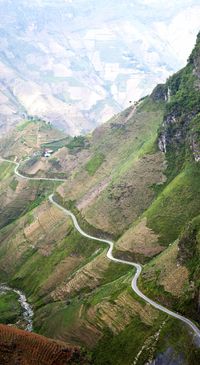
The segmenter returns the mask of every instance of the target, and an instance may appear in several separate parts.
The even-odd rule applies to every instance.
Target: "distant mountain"
[[[0,0],[1,23],[0,28],[0,125],[1,131],[5,131],[10,126],[26,116],[36,116],[52,122],[57,126],[72,134],[84,133],[92,129],[129,105],[130,101],[136,100],[150,92],[153,86],[160,82],[183,65],[195,39],[195,35],[200,25],[199,16],[200,8],[195,1],[165,2],[151,1],[96,1],[83,0],[69,1],[63,0],[55,1],[48,1]]]

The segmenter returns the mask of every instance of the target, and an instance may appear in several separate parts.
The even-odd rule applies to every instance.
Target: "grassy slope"
[[[200,203],[200,172],[198,163],[193,162],[187,165],[166,187],[154,202],[149,209],[144,213],[147,218],[148,226],[160,235],[160,242],[167,245],[175,240],[178,236],[186,223],[198,214]]]
[[[21,311],[21,307],[18,301],[18,295],[14,293],[10,292],[0,294],[0,313],[1,323],[6,324],[14,324],[18,321],[22,314]]]
[[[10,177],[12,173],[13,169],[13,167],[10,163],[4,162],[0,164],[0,181],[2,181]]]
[[[155,192],[150,186],[162,181],[162,172],[164,169],[164,162],[161,154],[156,153],[155,148],[155,143],[157,132],[162,120],[164,106],[162,102],[153,102],[150,98],[146,98],[138,108],[136,112],[129,120],[125,122],[126,118],[130,114],[131,109],[126,111],[112,119],[106,124],[98,128],[93,134],[90,140],[90,148],[91,158],[67,183],[60,192],[66,201],[71,200],[75,201],[78,208],[89,222],[99,228],[117,235],[121,234],[133,220],[139,216],[143,210],[147,208],[155,196]],[[123,210],[123,215],[117,212]],[[143,173],[143,177],[138,177]]]

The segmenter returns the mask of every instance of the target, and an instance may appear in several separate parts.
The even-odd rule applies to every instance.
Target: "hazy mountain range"
[[[147,94],[157,83],[165,80],[167,76],[183,66],[194,44],[196,35],[200,26],[200,4],[195,1],[166,1],[109,1],[102,0],[50,1],[0,0],[1,23],[0,28],[0,101],[1,105],[0,118],[0,127],[3,132],[24,116],[37,116],[50,121],[71,134],[78,134],[92,129],[129,105],[130,101],[134,101]]]

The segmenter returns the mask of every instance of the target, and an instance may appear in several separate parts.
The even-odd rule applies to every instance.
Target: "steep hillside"
[[[199,81],[200,71],[200,35],[198,35],[196,46],[189,59],[187,66],[168,80],[165,85],[158,86],[150,96],[154,103],[165,102],[163,123],[159,128],[156,142],[159,149],[165,154],[161,156],[165,162],[165,170],[161,171],[166,175],[161,184],[151,184],[154,194],[154,200],[147,209],[143,208],[143,214],[138,214],[138,219],[126,229],[119,239],[116,245],[117,253],[115,254],[133,258],[139,261],[146,260],[162,251],[164,252],[146,265],[140,281],[141,288],[151,297],[197,321],[199,320],[199,267],[198,228],[200,200],[200,171],[199,167],[200,145],[199,123],[200,101]],[[123,226],[123,216],[125,211],[124,207],[112,205],[112,210],[107,219],[107,204],[105,204],[101,228],[107,227],[110,217],[118,217],[118,212],[122,220],[115,221],[118,232]],[[101,202],[106,197],[102,192],[95,201],[95,209],[91,217],[93,223],[98,226],[95,216],[99,219]],[[192,364],[199,361],[199,353],[192,358],[186,356],[180,361]],[[145,190],[142,180],[137,186],[137,197],[139,199],[140,185],[144,194]],[[128,186],[126,186],[124,193],[120,192],[118,196],[118,201],[129,191]],[[156,350],[158,355],[163,340],[161,336]],[[141,171],[137,172],[136,177],[144,177],[145,168]],[[147,150],[146,158],[148,162],[152,152]],[[165,354],[163,358],[167,362],[169,357],[174,355]],[[122,170],[125,176],[127,158]],[[171,323],[167,331],[173,332]],[[136,165],[132,165],[131,171],[132,175]],[[152,165],[147,164],[152,174]],[[133,202],[129,196],[129,201],[132,208]],[[153,159],[157,151],[154,146]],[[131,218],[135,218],[132,210]],[[140,111],[144,104],[139,106]]]
[[[155,150],[156,132],[161,123],[163,115],[163,102],[153,102],[150,98],[147,98],[136,107],[132,107],[112,119],[106,124],[96,129],[90,138],[90,156],[82,166],[77,173],[72,176],[58,191],[64,201],[71,201],[80,211],[90,224],[94,225],[100,229],[118,235],[122,233],[134,219],[138,217],[152,201],[155,196],[152,186],[163,183],[165,179],[164,173],[165,165],[164,159],[162,154]]]
[[[48,160],[43,157],[32,158],[21,167],[22,171],[32,177],[43,176],[63,176],[68,178],[67,183],[60,188],[59,193],[65,201],[71,201],[81,212],[88,222],[102,230],[118,235],[149,206],[156,194],[152,187],[165,181],[164,171],[165,163],[162,152],[156,151],[155,143],[157,130],[161,124],[163,116],[164,101],[155,101],[151,98],[146,98],[122,113],[115,116],[107,123],[95,130],[93,134],[86,137],[76,137],[69,142],[62,140],[56,144],[45,144],[53,148],[54,152]]]
[[[46,202],[38,201],[39,206],[29,205],[29,212],[24,211],[20,218],[5,226],[1,231],[0,264],[1,270],[1,281],[7,280],[11,287],[19,287],[25,292],[34,309],[34,329],[43,334],[77,344],[82,344],[90,348],[96,347],[100,339],[107,342],[106,331],[112,336],[126,333],[126,327],[130,325],[129,337],[136,326],[146,338],[154,334],[159,326],[162,319],[154,309],[143,303],[138,302],[129,287],[133,269],[114,264],[106,259],[105,248],[102,244],[85,239],[76,232],[67,218],[57,209]],[[85,184],[83,193],[99,184],[106,178],[109,179],[111,169],[115,171],[116,179],[124,176],[124,189],[129,181],[129,171],[132,165],[138,167],[137,160],[147,170],[146,175],[150,169],[150,164],[154,165],[154,171],[146,184],[146,207],[156,194],[148,184],[164,182],[165,178],[162,172],[165,166],[161,153],[155,152],[156,131],[161,123],[163,114],[163,103],[155,102],[150,99],[145,99],[137,109],[131,108],[115,118],[88,137],[88,141],[82,141],[80,138],[48,144],[54,151],[50,158],[39,157],[40,162],[45,160],[46,168],[40,171],[33,170],[37,162],[32,165],[29,171],[28,160],[21,169],[27,174],[33,176],[39,176],[52,173],[50,162],[52,158],[57,158],[61,166],[60,171],[64,172],[65,162],[73,158],[74,163],[70,168],[68,162],[69,188],[73,186],[80,195],[81,189],[76,188],[85,173]],[[82,227],[94,234],[101,234],[98,229],[91,226],[79,215]],[[137,349],[140,344],[140,339],[136,337],[131,346],[133,359],[137,354]],[[13,174],[13,168],[10,167],[10,175],[5,177],[4,184],[8,184],[8,179],[16,179]],[[17,177],[18,184],[40,184],[33,181],[29,183]],[[101,152],[104,148],[110,165],[105,162]],[[45,183],[44,197],[52,187]],[[5,317],[6,323],[16,323],[16,318],[10,319]],[[126,358],[129,362],[129,341],[127,341]],[[126,215],[131,218],[132,210],[131,205]],[[122,167],[128,155],[129,160],[123,171]],[[60,188],[60,192],[66,192],[67,184]],[[95,351],[101,359],[101,347]],[[75,204],[65,199],[65,204],[70,204],[75,208]],[[131,189],[125,200],[127,203],[133,189]],[[149,122],[153,133],[149,133]],[[57,193],[57,199],[62,199],[61,195]],[[104,172],[102,180],[100,171]],[[149,150],[152,154],[148,159]],[[5,310],[8,304],[4,303]],[[146,351],[145,358],[149,357]],[[160,166],[155,166],[158,161]],[[128,224],[124,218],[124,224]]]
[[[39,154],[35,161],[32,149],[23,154],[23,149],[13,149],[10,155],[6,144],[1,144],[1,154],[19,160],[24,157],[31,157],[20,164],[20,169],[26,176],[64,176],[68,181],[52,187],[49,181],[30,181],[14,176],[13,166],[5,161],[0,169],[2,196],[2,217],[9,216],[14,202],[21,197],[22,192],[33,192],[32,202],[27,198],[26,208],[22,212],[17,204],[13,220],[3,219],[0,233],[0,279],[11,287],[17,287],[24,291],[34,310],[34,330],[47,336],[87,347],[91,351],[92,363],[96,365],[143,365],[156,363],[182,365],[198,365],[200,360],[198,339],[180,322],[160,312],[139,298],[131,289],[131,282],[134,272],[132,267],[112,262],[106,258],[106,248],[103,244],[80,235],[64,212],[49,202],[47,198],[50,191],[56,191],[54,195],[57,201],[74,212],[84,230],[98,236],[115,237],[115,255],[145,264],[138,285],[148,296],[191,319],[199,326],[199,274],[200,226],[199,222],[200,206],[199,132],[200,94],[199,86],[200,64],[200,35],[196,46],[185,68],[168,79],[165,85],[158,85],[151,95],[113,118],[88,136],[69,138],[64,136],[55,140],[44,139],[38,146],[40,153],[47,146],[53,150],[48,158]],[[9,302],[0,296],[0,303],[6,312]],[[17,318],[13,317],[4,321],[17,325]],[[37,197],[37,190],[42,188],[42,193]],[[12,297],[13,305],[17,305],[16,298]],[[27,138],[31,132],[27,128]],[[12,135],[9,140],[12,146]]]

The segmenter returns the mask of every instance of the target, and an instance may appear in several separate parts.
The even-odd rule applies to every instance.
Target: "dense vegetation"
[[[88,146],[87,138],[83,136],[75,136],[74,138],[70,140],[70,141],[66,146],[72,151],[76,151],[87,147],[87,144]]]

